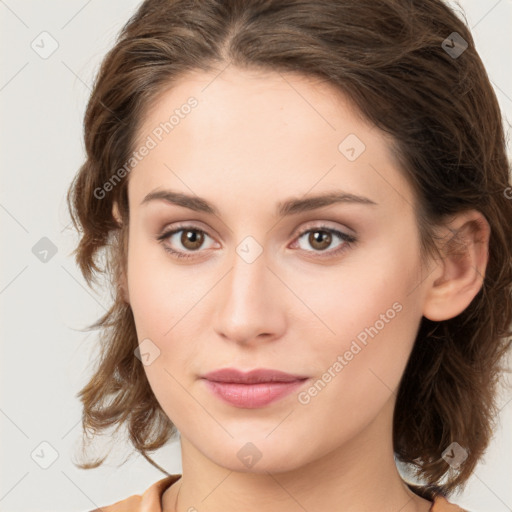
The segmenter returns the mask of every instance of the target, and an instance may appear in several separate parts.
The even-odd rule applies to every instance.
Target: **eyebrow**
[[[278,216],[287,216],[304,212],[316,209],[338,203],[352,203],[370,205],[374,206],[378,204],[369,198],[341,191],[335,191],[326,193],[308,196],[300,198],[292,198],[277,204],[276,212]],[[169,190],[156,190],[147,194],[141,203],[143,205],[159,200],[163,201],[190,209],[194,211],[220,216],[219,212],[213,205],[203,198],[189,195]]]

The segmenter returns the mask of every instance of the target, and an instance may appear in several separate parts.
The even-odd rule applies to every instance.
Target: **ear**
[[[118,284],[117,285],[120,292],[125,303],[130,304],[126,273],[124,269],[120,271]],[[122,220],[117,202],[113,201],[112,214],[119,226],[122,227]],[[127,244],[124,244],[123,250],[127,251]]]
[[[481,289],[487,265],[490,233],[490,227],[484,216],[475,209],[457,214],[447,223],[442,226],[447,231],[440,248],[442,259],[438,261],[437,266],[430,276],[423,308],[423,315],[433,321],[440,321],[452,318],[464,311]]]
[[[112,215],[115,219],[117,223],[121,226],[122,224],[122,219],[119,211],[119,207],[117,201],[115,201],[113,202],[112,211]]]

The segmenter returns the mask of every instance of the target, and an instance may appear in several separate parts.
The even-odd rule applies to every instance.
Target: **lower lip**
[[[248,384],[217,382],[211,381],[205,379],[205,383],[214,394],[224,401],[234,406],[242,408],[257,408],[265,406],[288,395],[301,386],[307,379],[298,380],[290,382],[269,382],[253,384]]]

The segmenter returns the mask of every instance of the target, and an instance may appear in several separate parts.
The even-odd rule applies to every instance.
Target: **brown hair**
[[[422,317],[417,338],[399,387],[394,417],[393,435],[395,456],[427,484],[422,490],[437,489],[447,495],[466,482],[490,442],[497,413],[496,388],[502,371],[501,360],[510,346],[512,311],[512,202],[505,191],[511,190],[505,140],[500,108],[468,27],[442,0],[199,0],[145,0],[123,28],[115,44],[103,61],[87,106],[84,123],[86,159],[70,187],[67,200],[75,228],[82,234],[73,254],[89,286],[99,274],[109,277],[115,294],[111,309],[88,329],[100,328],[101,354],[92,378],[78,395],[83,403],[83,429],[98,433],[111,426],[127,426],[131,443],[147,460],[166,473],[146,454],[164,445],[178,431],[158,403],[148,383],[141,361],[133,355],[138,343],[131,307],[123,299],[120,281],[124,269],[129,215],[126,176],[100,200],[97,193],[128,160],[145,114],[158,96],[189,71],[219,71],[228,65],[263,71],[292,72],[325,80],[345,94],[368,120],[390,135],[398,164],[418,196],[416,212],[424,256],[437,250],[434,228],[450,215],[473,208],[483,213],[491,227],[489,260],[481,290],[464,312],[447,321],[434,322]],[[457,471],[450,468],[441,454],[454,440],[468,452],[468,457]],[[469,46],[458,56],[446,50],[454,47],[453,31],[458,33]],[[119,225],[112,215],[114,201],[118,206],[123,221]],[[102,464],[105,458],[78,466],[89,469]],[[103,265],[96,259],[103,252]]]

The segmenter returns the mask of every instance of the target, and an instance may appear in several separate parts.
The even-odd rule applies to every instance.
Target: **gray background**
[[[0,216],[1,235],[0,312],[1,329],[0,412],[0,511],[87,511],[143,491],[163,475],[140,457],[135,457],[119,468],[115,467],[129,448],[125,443],[116,447],[106,465],[94,470],[79,470],[71,463],[79,447],[81,408],[75,393],[87,382],[97,334],[80,331],[106,311],[110,298],[106,291],[96,293],[88,289],[70,254],[78,239],[71,229],[65,201],[67,187],[84,159],[82,127],[83,114],[95,72],[120,28],[140,3],[134,0],[0,1],[1,75],[0,79],[1,159]],[[512,35],[512,2],[508,0],[462,0],[459,4],[465,11],[480,54],[486,66],[506,118],[512,120]],[[456,501],[473,512],[503,512],[512,510],[512,489],[509,481],[512,470],[512,395],[508,391],[500,397],[501,410],[495,439],[464,492]],[[175,442],[155,454],[154,459],[170,472],[181,472],[179,444]],[[52,44],[59,45],[50,57],[43,53],[52,50]],[[49,250],[44,263],[42,250]]]

